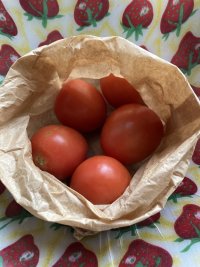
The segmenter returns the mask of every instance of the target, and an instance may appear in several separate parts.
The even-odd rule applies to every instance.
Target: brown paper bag
[[[169,197],[184,177],[196,142],[200,134],[200,106],[187,81],[178,68],[120,37],[111,37],[103,38],[91,36],[78,36],[68,38],[37,49],[19,59],[11,68],[0,90],[0,179],[14,197],[16,201],[36,217],[46,220],[72,226],[77,228],[77,237],[83,236],[85,232],[81,229],[88,230],[86,234],[129,225],[136,223],[160,211],[164,206]],[[93,205],[82,196],[71,189],[51,175],[38,169],[33,163],[29,138],[39,127],[57,122],[52,110],[54,103],[55,97],[61,87],[62,82],[67,79],[82,78],[92,80],[98,87],[99,79],[110,73],[126,78],[140,93],[145,103],[157,113],[165,125],[166,133],[162,143],[155,153],[139,167],[133,177],[130,185],[122,196],[111,205],[99,206]]]

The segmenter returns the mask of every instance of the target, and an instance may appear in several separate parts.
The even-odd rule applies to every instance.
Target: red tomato
[[[33,160],[36,166],[38,166],[41,170],[46,171],[50,173],[59,179],[62,180],[66,178],[71,175],[77,166],[84,160],[85,160],[88,147],[87,143],[83,136],[80,133],[73,129],[65,126],[59,125],[50,125],[40,129],[33,135],[31,139],[32,149],[32,154]]]
[[[128,81],[123,78],[117,77],[112,74],[110,74],[110,75],[101,79],[100,80],[101,91],[108,102],[111,105],[116,108],[121,106],[125,104],[133,103],[144,104],[144,103],[140,95],[136,90]]]
[[[127,104],[113,111],[106,121],[103,127],[100,139],[102,147],[106,155],[112,156],[113,157],[125,164],[129,164],[136,163],[143,160],[147,157],[157,148],[160,143],[164,133],[163,125],[161,121],[154,111],[145,106],[136,104]]]
[[[122,195],[125,190],[130,183],[131,177],[128,171],[120,162],[113,158],[105,156],[95,156],[86,160],[79,165],[75,171],[73,175],[71,180],[70,187],[77,191],[94,204],[110,204]]]
[[[96,90],[94,86],[82,80],[76,79],[77,80],[72,80],[64,84],[60,92],[57,97],[55,104],[55,113],[59,121],[63,124],[76,129],[82,132],[89,132],[94,130],[100,127],[103,123],[105,119],[106,115],[106,106],[105,102],[101,93]]]

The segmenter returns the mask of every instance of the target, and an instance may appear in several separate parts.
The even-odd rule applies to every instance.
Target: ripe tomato
[[[110,75],[101,79],[100,80],[100,84],[101,90],[104,96],[110,105],[111,105],[116,108],[125,104],[133,103],[144,104],[144,103],[140,95],[136,90],[126,79],[114,76],[115,75],[111,74]]]
[[[107,119],[104,125],[102,130],[100,139],[101,145],[106,155],[113,157],[125,164],[130,164],[138,162],[145,159],[147,157],[157,148],[160,143],[164,133],[163,125],[159,117],[152,110],[145,106],[136,104],[129,104],[122,106],[111,113],[111,114]]]
[[[38,166],[41,170],[46,171],[52,174],[59,179],[62,180],[66,178],[71,175],[77,166],[84,160],[85,160],[88,147],[87,143],[83,136],[80,133],[73,129],[65,126],[59,125],[50,125],[44,127],[40,129],[33,135],[31,139],[32,149],[32,154],[33,160],[36,166]]]
[[[88,83],[83,80],[75,79],[77,80],[72,80],[64,84],[61,90],[56,99],[55,104],[55,113],[58,119],[61,123],[65,125],[73,128],[82,132],[89,132],[94,130],[100,127],[103,123],[105,119],[106,115],[106,104],[101,93],[96,90],[94,86]]]
[[[94,204],[110,204],[116,200],[117,198],[121,196],[129,184],[131,179],[131,177],[128,171],[120,162],[113,158],[105,156],[93,156],[80,164],[75,171],[73,175],[71,180],[70,187],[77,191]]]

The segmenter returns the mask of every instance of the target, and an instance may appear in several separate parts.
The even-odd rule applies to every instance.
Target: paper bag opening
[[[12,194],[16,201],[32,214],[44,220],[71,226],[78,229],[83,229],[87,232],[79,230],[82,235],[130,225],[139,222],[160,211],[164,206],[168,198],[183,179],[188,167],[195,143],[200,135],[200,106],[187,81],[178,68],[128,41],[120,37],[99,37],[82,35],[68,38],[56,42],[50,45],[41,47],[20,58],[10,69],[2,86],[0,92],[0,179]],[[48,173],[37,168],[32,161],[31,148],[29,137],[39,128],[50,123],[58,123],[53,112],[55,98],[60,89],[63,82],[68,79],[82,78],[91,80],[98,86],[100,78],[106,76],[111,73],[128,80],[139,92],[146,105],[155,111],[165,124],[166,134],[160,146],[153,155],[140,166],[133,175],[131,183],[122,196],[110,205],[96,206]]]

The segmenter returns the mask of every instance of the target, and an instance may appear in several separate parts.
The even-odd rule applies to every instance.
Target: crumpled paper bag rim
[[[1,125],[0,138],[6,139],[5,132],[6,130],[10,139],[16,139],[19,133],[15,126],[19,123],[23,138],[17,138],[20,148],[14,155],[16,144],[11,148],[1,148],[0,165],[8,154],[16,161],[16,168],[9,172],[0,167],[1,179],[18,203],[35,216],[45,220],[59,223],[95,232],[126,226],[139,222],[160,211],[164,206],[168,198],[182,180],[187,169],[195,144],[200,133],[200,122],[197,115],[195,116],[190,111],[190,117],[185,119],[194,132],[188,132],[185,124],[185,134],[187,138],[180,137],[184,141],[177,147],[173,147],[170,153],[169,147],[165,147],[168,157],[163,154],[162,147],[135,173],[131,184],[120,198],[110,205],[102,207],[95,206],[79,194],[68,187],[51,175],[40,170],[33,164],[31,156],[31,148],[27,133],[27,128],[33,117],[37,118],[47,113],[52,107],[52,102],[62,83],[65,79],[84,78],[97,80],[111,73],[125,78],[136,87],[146,104],[155,111],[166,124],[174,123],[176,119],[176,111],[180,117],[185,102],[194,104],[189,108],[199,113],[199,104],[183,74],[175,66],[120,37],[101,37],[82,35],[67,38],[37,49],[20,58],[11,68],[2,86],[0,108]],[[180,91],[176,94],[168,87],[172,83],[177,91],[175,82],[182,86],[182,96]],[[40,196],[33,188],[42,181],[46,184],[41,189]],[[59,201],[52,192],[52,188],[58,189]],[[158,82],[156,77],[162,70],[166,71]],[[36,97],[39,103],[33,102],[30,106],[30,96]],[[177,97],[170,101],[169,92]],[[18,172],[21,167],[23,169],[20,180]],[[144,197],[144,189],[148,196],[150,203]],[[155,194],[155,188],[160,189],[159,194]],[[159,162],[160,155],[166,162]],[[143,73],[136,70],[141,68],[143,64]],[[171,129],[170,137],[173,142],[173,133]],[[160,177],[163,172],[167,181]],[[71,200],[70,204],[66,205],[66,199]],[[153,68],[150,74],[148,65]],[[159,185],[160,180],[165,186]],[[168,82],[170,76],[173,82]],[[47,84],[50,89],[46,92]],[[183,125],[179,122],[181,130]],[[36,87],[39,83],[41,88]],[[153,174],[154,170],[158,177]],[[133,190],[134,186],[139,189]],[[16,83],[13,85],[13,78]],[[178,158],[174,157],[175,152]],[[11,125],[15,125],[14,130]]]

